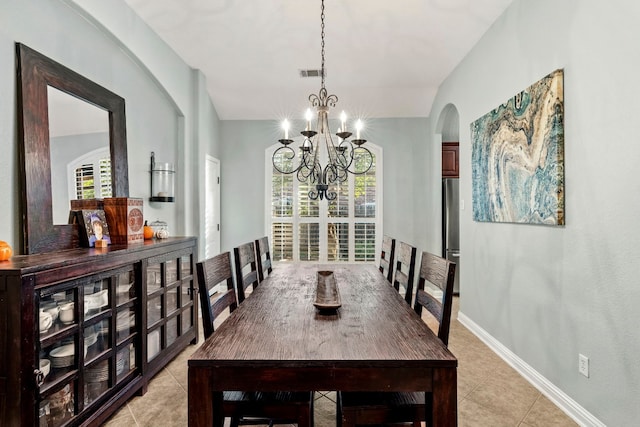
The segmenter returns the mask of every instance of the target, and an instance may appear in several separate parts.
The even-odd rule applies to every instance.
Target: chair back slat
[[[272,266],[268,236],[263,237],[255,240],[256,262],[257,262],[258,276],[260,282],[262,282],[266,276],[268,276],[272,271]]]
[[[222,293],[218,296],[220,297],[214,298],[215,295],[210,297],[211,305],[210,303],[214,321],[225,309],[237,304],[236,299],[236,294],[234,289],[229,289]]]
[[[395,274],[395,278],[394,285],[398,291],[400,286],[402,286],[406,289],[407,284],[409,280],[408,281],[408,276],[405,272],[397,270]]]
[[[422,307],[426,308],[435,318],[439,322],[438,332],[438,336],[446,346],[448,341],[450,326],[453,295],[453,286],[455,278],[456,264],[453,262],[433,254],[423,251],[419,275],[418,287],[416,293],[416,299],[414,307],[415,311],[420,315],[422,314]],[[426,281],[432,284],[442,291],[442,300],[425,291]]]
[[[236,278],[237,282],[237,289],[238,303],[243,302],[246,296],[246,290],[249,286],[253,286],[254,290],[258,285],[258,276],[254,242],[250,242],[234,248]]]
[[[447,280],[449,272],[448,269],[448,263],[443,262],[443,258],[435,256],[432,254],[425,252],[423,253],[427,255],[423,257],[420,267],[420,276],[437,287],[444,292],[446,289]]]
[[[427,309],[439,322],[442,317],[443,312],[442,307],[442,303],[432,295],[421,289],[416,290],[416,300],[415,305],[420,306]]]
[[[237,306],[236,295],[231,266],[231,256],[229,252],[226,252],[209,259],[196,263],[196,267],[203,322],[204,335],[208,338],[214,331],[214,323],[215,319],[224,309],[228,308],[232,312]],[[224,282],[226,283],[226,289],[220,292],[213,292],[213,288]]]
[[[392,238],[386,235],[383,236],[381,251],[379,268],[380,272],[384,274],[388,282],[392,284],[393,276],[393,268],[395,249],[395,239]]]
[[[396,266],[393,284],[396,290],[400,291],[401,286],[405,288],[405,300],[410,306],[413,295],[413,287],[415,268],[416,255],[417,251],[416,248],[403,242],[397,242],[395,250],[396,262]]]

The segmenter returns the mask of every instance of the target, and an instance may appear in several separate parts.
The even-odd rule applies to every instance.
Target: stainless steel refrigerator
[[[443,257],[457,263],[454,285],[454,293],[459,294],[460,262],[460,242],[459,238],[460,234],[459,221],[459,182],[458,178],[443,178],[442,198],[443,214],[442,218],[443,222],[442,226],[443,248]]]

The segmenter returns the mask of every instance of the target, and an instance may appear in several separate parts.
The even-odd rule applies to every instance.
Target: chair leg
[[[347,411],[342,410],[341,413],[340,419],[336,420],[338,421],[337,427],[355,427],[356,425],[356,417],[354,411],[347,410]]]
[[[230,418],[230,427],[238,427],[240,423],[240,417],[235,417],[235,416]]]
[[[309,411],[310,411],[309,415],[309,419],[310,427],[314,427],[315,425],[315,421],[314,416],[315,412],[314,408],[315,402],[315,392],[310,392],[310,400]]]
[[[303,409],[302,408],[299,412],[298,420],[297,421],[298,427],[312,427],[313,425],[312,420],[311,422],[311,417],[308,406],[307,408]]]
[[[432,427],[433,425],[433,397],[431,393],[426,393],[425,396],[425,423],[426,427]]]

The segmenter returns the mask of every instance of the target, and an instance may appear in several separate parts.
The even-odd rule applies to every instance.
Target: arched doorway
[[[460,229],[459,214],[460,210],[459,181],[460,174],[459,161],[459,114],[454,104],[447,104],[443,109],[438,119],[436,130],[441,136],[442,146],[442,217],[442,234],[442,256],[457,263],[456,276],[454,284],[454,294],[460,294]]]

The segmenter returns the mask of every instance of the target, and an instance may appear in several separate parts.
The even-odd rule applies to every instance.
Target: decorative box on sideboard
[[[104,209],[109,227],[111,240],[115,244],[126,244],[141,243],[144,241],[143,228],[144,223],[143,212],[143,200],[140,198],[122,197],[104,198]]]
[[[105,213],[110,235],[111,243],[116,244],[130,244],[141,243],[144,241],[143,228],[144,223],[143,206],[143,199],[139,198],[125,197],[112,197],[101,199],[79,199],[70,201],[71,211],[94,210],[98,209],[104,211]]]

